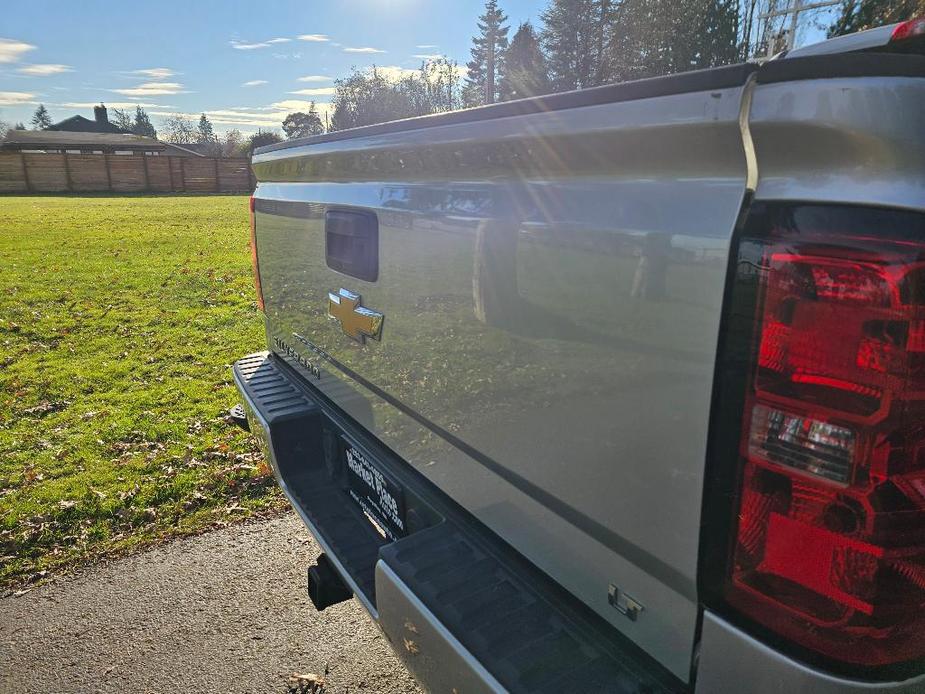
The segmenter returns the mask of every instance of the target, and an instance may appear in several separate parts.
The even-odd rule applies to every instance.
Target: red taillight
[[[899,41],[921,36],[925,36],[925,17],[919,17],[898,24],[894,29],[891,35],[891,41]]]
[[[249,202],[250,216],[250,243],[253,273],[257,299],[257,303],[260,310],[264,311],[264,301],[262,291],[259,269],[256,235],[256,226],[255,197],[252,195]]]
[[[751,342],[745,396],[739,399],[740,430],[733,492],[737,507],[732,525],[732,546],[723,581],[722,599],[727,606],[792,642],[829,659],[863,667],[890,665],[925,658],[925,328],[925,223],[921,214],[880,210],[779,205],[752,216],[740,247],[734,291],[751,295],[752,325],[725,339]]]

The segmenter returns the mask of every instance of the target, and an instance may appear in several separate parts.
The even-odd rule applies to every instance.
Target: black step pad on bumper
[[[678,692],[677,681],[645,666],[650,658],[617,634],[603,633],[567,606],[573,598],[561,592],[545,575],[508,564],[503,557],[482,548],[480,542],[448,521],[381,548],[379,557],[470,653],[510,692]]]
[[[260,352],[241,359],[234,364],[233,372],[237,382],[245,387],[251,403],[260,414],[266,423],[271,424],[289,419],[304,417],[317,411],[317,407],[281,372],[267,352]]]

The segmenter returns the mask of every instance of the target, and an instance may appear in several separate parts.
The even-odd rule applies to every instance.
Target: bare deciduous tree
[[[183,145],[184,144],[191,144],[197,142],[197,130],[192,121],[184,116],[179,114],[175,114],[164,118],[162,125],[162,139],[167,142]]]

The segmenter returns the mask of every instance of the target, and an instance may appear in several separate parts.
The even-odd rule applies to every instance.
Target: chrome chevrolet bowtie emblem
[[[361,296],[342,288],[336,293],[328,293],[328,315],[340,323],[344,333],[361,343],[365,343],[365,338],[380,339],[384,317],[382,314],[361,306]]]

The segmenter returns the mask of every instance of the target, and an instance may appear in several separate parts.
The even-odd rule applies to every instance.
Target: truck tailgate
[[[532,562],[686,681],[697,619],[696,571],[704,461],[715,353],[730,239],[746,188],[746,164],[739,124],[743,85],[751,69],[742,66],[651,81],[644,90],[625,85],[551,97],[532,113],[496,110],[409,129],[372,129],[257,155],[256,237],[270,344],[334,403]],[[337,235],[338,216],[331,213],[372,214],[377,230],[374,276],[364,263],[344,265]],[[607,597],[616,590],[643,606],[637,620],[628,619]]]

